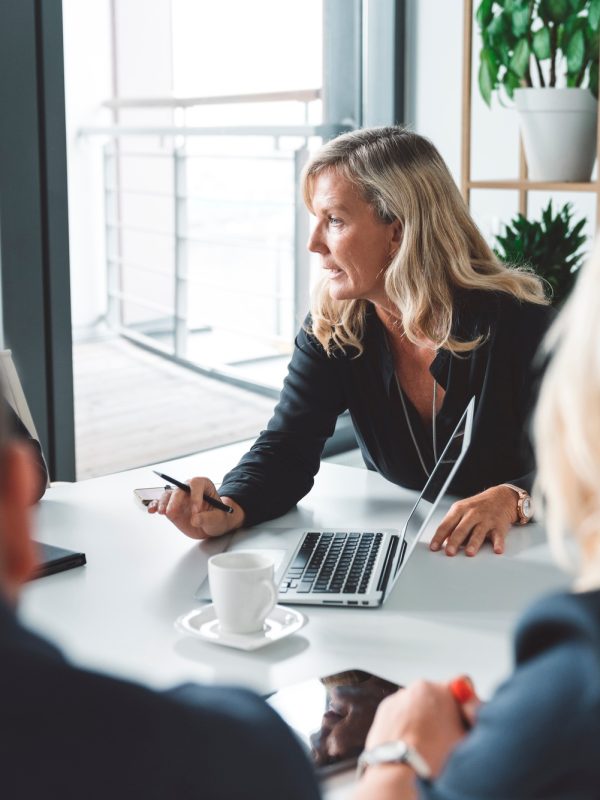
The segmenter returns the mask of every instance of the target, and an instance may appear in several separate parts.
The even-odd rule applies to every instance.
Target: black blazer
[[[371,306],[366,322],[363,354],[357,357],[355,352],[338,353],[330,358],[310,332],[310,316],[299,334],[281,395],[269,425],[236,467],[226,475],[219,492],[236,500],[244,508],[248,526],[283,514],[311,490],[325,441],[333,432],[338,415],[348,409],[367,468],[376,470],[393,483],[420,491],[427,480],[408,429],[395,380],[393,358],[387,346],[385,330]],[[476,398],[472,443],[450,488],[450,494],[471,495],[506,481],[530,490],[534,475],[534,459],[528,435],[528,419],[536,394],[535,353],[555,313],[547,306],[518,302],[510,294],[467,290],[456,297],[453,319],[453,335],[463,340],[485,337],[481,346],[459,357],[441,348],[430,370],[445,392],[444,402],[435,420],[439,455],[473,394]],[[421,451],[430,470],[434,463],[431,429],[426,429],[417,411],[407,398],[407,411]]]
[[[70,666],[53,646],[22,628],[10,610],[0,602],[0,796],[9,800],[82,800],[135,800],[260,798],[264,800],[316,800],[319,796],[312,769],[288,728],[264,702],[249,692],[232,688],[187,685],[165,694]]]

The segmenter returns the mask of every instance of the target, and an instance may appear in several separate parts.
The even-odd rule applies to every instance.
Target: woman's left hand
[[[506,535],[511,527],[517,520],[517,495],[513,489],[503,485],[493,487],[473,496],[454,503],[438,528],[430,543],[430,550],[438,551],[446,541],[445,553],[453,557],[461,546],[465,546],[466,556],[475,556],[486,539],[490,539],[496,554],[503,554]]]

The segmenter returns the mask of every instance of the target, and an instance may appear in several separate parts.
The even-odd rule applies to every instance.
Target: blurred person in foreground
[[[536,391],[531,361],[552,317],[540,279],[526,270],[506,268],[493,253],[475,224],[443,159],[430,140],[398,126],[352,131],[329,141],[311,157],[301,181],[305,202],[316,221],[307,248],[319,257],[322,277],[314,293],[311,311],[298,335],[280,399],[267,428],[218,489],[207,477],[190,479],[191,495],[175,489],[150,506],[148,511],[164,514],[187,535],[200,540],[277,517],[289,511],[312,487],[324,445],[342,411],[350,413],[366,465],[397,485],[421,491],[472,395],[477,396],[471,446],[448,492],[465,498],[454,503],[429,545],[453,557],[462,546],[467,556],[474,556],[488,539],[498,554],[512,525],[531,519],[529,496],[534,475],[533,455],[527,435],[527,420]],[[227,515],[204,502],[204,492],[229,504],[235,512]]]
[[[36,556],[30,537],[32,506],[39,490],[39,472],[28,442],[9,438],[6,409],[1,406],[0,419],[0,796],[12,800],[29,800],[33,798],[105,800],[109,798],[143,798],[147,800],[250,797],[280,799],[310,800],[319,798],[312,769],[290,731],[271,709],[255,695],[239,689],[188,685],[160,693],[130,683],[71,666],[53,645],[23,628],[14,612],[21,585],[31,576]]]
[[[49,484],[49,474],[48,469],[40,443],[30,432],[8,400],[4,396],[3,401],[4,413],[6,416],[9,437],[16,439],[24,443],[29,450],[31,459],[33,463],[36,476],[35,488],[32,497],[32,502],[38,502],[43,496]]]
[[[600,796],[600,441],[600,241],[582,272],[572,295],[546,339],[552,358],[541,388],[534,426],[540,496],[545,504],[544,517],[552,550],[558,560],[576,573],[572,592],[553,595],[536,602],[522,617],[515,635],[515,671],[488,703],[481,705],[467,680],[456,681],[448,685],[420,682],[391,696],[380,705],[367,739],[363,762],[381,761],[366,768],[355,795],[356,799],[418,798],[441,800],[511,800],[541,798],[556,800],[591,800]],[[401,763],[382,762],[376,753],[384,753],[388,752],[406,750]]]

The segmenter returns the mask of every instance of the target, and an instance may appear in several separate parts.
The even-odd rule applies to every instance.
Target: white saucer
[[[248,651],[258,649],[296,632],[302,628],[307,620],[305,616],[297,610],[276,605],[266,619],[263,630],[255,633],[247,634],[237,634],[221,632],[213,604],[209,604],[201,608],[195,609],[183,615],[176,620],[175,625],[181,632],[192,635],[213,643]]]

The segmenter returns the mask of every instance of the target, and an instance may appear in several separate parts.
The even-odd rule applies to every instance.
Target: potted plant
[[[528,266],[547,282],[552,292],[552,301],[554,305],[560,306],[568,295],[574,283],[584,255],[581,249],[587,237],[582,233],[587,219],[573,220],[572,206],[569,202],[554,214],[551,200],[543,211],[540,220],[529,220],[519,213],[506,227],[504,235],[496,235],[497,246],[493,250],[499,258],[510,266]]]
[[[514,101],[520,116],[520,123],[530,178],[534,180],[586,181],[590,179],[595,157],[596,143],[598,80],[598,49],[600,34],[600,0],[481,0],[477,8],[476,16],[482,39],[479,75],[479,88],[486,103],[490,106],[493,91],[501,91]]]

